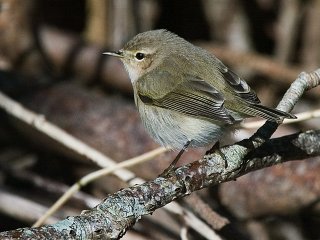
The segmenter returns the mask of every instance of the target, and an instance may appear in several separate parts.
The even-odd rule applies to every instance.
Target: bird
[[[160,29],[139,33],[126,43],[122,49],[114,52],[105,52],[105,54],[117,57],[122,61],[132,83],[135,103],[144,126],[153,139],[161,145],[174,150],[181,150],[171,165],[171,170],[187,147],[203,147],[218,142],[223,135],[235,131],[242,120],[252,117],[259,117],[272,121],[280,121],[284,118],[295,118],[294,115],[262,105],[256,94],[243,79],[223,64],[216,56],[202,48],[196,46],[179,36],[165,29]]]

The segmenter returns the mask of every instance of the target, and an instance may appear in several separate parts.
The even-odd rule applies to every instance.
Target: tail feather
[[[277,121],[283,118],[295,119],[297,117],[289,113],[287,113],[283,111],[267,107],[262,105],[256,104],[251,104],[246,108],[244,109],[244,113],[249,115],[252,116],[258,116],[264,118],[268,120]]]

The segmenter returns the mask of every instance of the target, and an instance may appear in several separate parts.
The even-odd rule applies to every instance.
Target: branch
[[[102,167],[109,167],[113,168],[116,164],[114,161],[99,151],[89,146],[83,142],[69,134],[60,128],[46,120],[43,115],[39,115],[23,107],[22,105],[8,97],[0,91],[0,108],[7,112],[11,116],[25,124],[29,127],[33,128],[44,134],[51,139],[71,150]],[[177,203],[172,203],[169,205],[165,206],[165,210],[181,217],[192,228],[200,234],[210,240],[215,233],[209,227],[196,216],[191,213],[186,209]],[[130,185],[136,184],[144,182],[144,180],[135,176],[135,174],[127,169],[121,168],[113,172],[113,174],[123,181],[128,183]],[[209,228],[204,232],[201,230],[206,227]],[[195,222],[199,223],[197,225],[188,223],[194,223]]]
[[[267,141],[260,149],[257,149],[250,154],[250,158],[245,161],[240,161],[225,168],[224,163],[218,152],[190,164],[176,169],[174,174],[165,178],[159,177],[154,180],[122,190],[110,195],[100,204],[90,211],[84,211],[80,216],[70,217],[55,224],[37,228],[26,228],[0,233],[0,238],[9,238],[14,236],[20,239],[61,238],[76,239],[81,238],[86,239],[104,236],[108,239],[117,239],[143,215],[150,214],[155,210],[169,203],[177,198],[181,198],[193,192],[212,185],[232,180],[246,173],[286,161],[312,157],[320,155],[320,130],[295,134]],[[230,147],[225,147],[220,150],[224,150]]]
[[[280,123],[268,122],[249,139],[230,146],[223,147],[219,151],[205,156],[199,160],[178,168],[171,174],[165,177],[159,177],[152,181],[130,187],[109,195],[103,202],[91,210],[85,211],[79,216],[71,217],[52,225],[36,228],[25,228],[1,233],[0,237],[9,238],[14,236],[20,239],[60,238],[75,239],[99,238],[112,239],[118,239],[144,215],[150,214],[154,211],[178,198],[181,198],[193,192],[209,186],[232,180],[249,172],[291,160],[306,158],[320,155],[320,130],[304,132],[270,140],[268,139],[276,129]],[[310,89],[320,84],[320,69],[309,74],[303,72],[291,86],[278,106],[279,110],[290,111],[305,91]]]

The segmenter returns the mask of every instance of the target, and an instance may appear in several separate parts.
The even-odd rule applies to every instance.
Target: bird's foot
[[[217,151],[217,149],[218,151],[220,147],[220,143],[218,140],[210,149],[206,151],[205,155],[208,155],[213,153]]]
[[[214,153],[218,153],[220,156],[224,161],[225,169],[228,167],[228,162],[226,157],[225,154],[224,155],[220,149],[220,144],[218,140],[208,151],[206,151],[205,155],[213,154]]]
[[[175,167],[181,156],[185,151],[191,142],[192,141],[188,141],[183,147],[175,158],[171,163],[159,176],[162,177],[167,177],[174,171]]]
[[[175,165],[171,164],[158,176],[161,177],[166,178],[170,176],[174,171],[175,169]]]

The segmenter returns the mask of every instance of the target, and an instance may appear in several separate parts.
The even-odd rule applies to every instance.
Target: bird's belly
[[[218,125],[206,120],[196,118],[166,109],[143,104],[139,104],[138,107],[143,124],[151,136],[160,144],[167,147],[175,149],[180,149],[189,141],[191,141],[190,146],[193,147],[200,147],[215,143],[221,136],[225,129],[225,127]]]

